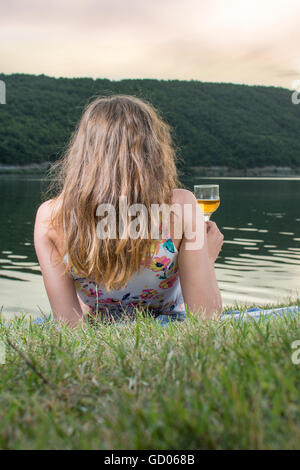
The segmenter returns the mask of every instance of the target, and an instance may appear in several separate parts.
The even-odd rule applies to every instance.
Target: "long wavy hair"
[[[151,256],[151,248],[153,241],[151,237],[151,204],[172,204],[172,190],[180,185],[178,180],[175,162],[176,158],[176,150],[171,137],[172,129],[161,117],[158,111],[148,102],[135,96],[119,94],[107,96],[99,96],[87,105],[65,151],[52,168],[55,174],[56,191],[51,223],[62,228],[64,241],[63,256],[68,253],[67,271],[72,267],[108,290],[123,288],[135,272],[140,270],[144,260]],[[121,238],[118,233],[116,239],[100,238],[97,234],[97,207],[102,203],[111,204],[115,207],[118,221],[119,196],[126,196],[128,205],[137,204],[144,204],[149,212],[148,236],[144,238]]]

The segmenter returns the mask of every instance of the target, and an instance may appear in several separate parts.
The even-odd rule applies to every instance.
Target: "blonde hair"
[[[134,96],[120,94],[108,96],[99,96],[87,105],[64,153],[52,169],[56,175],[55,181],[60,185],[58,195],[54,198],[55,206],[51,221],[63,229],[64,243],[64,255],[68,253],[67,269],[73,267],[87,277],[104,286],[106,290],[123,288],[135,272],[140,270],[142,260],[150,256],[152,243],[150,226],[148,222],[148,238],[100,239],[96,231],[96,211],[99,204],[110,203],[117,209],[119,196],[127,196],[128,205],[139,203],[145,205],[150,218],[152,204],[172,204],[172,190],[179,186],[175,161],[176,154],[171,135],[171,128],[160,116],[156,109],[146,101]]]

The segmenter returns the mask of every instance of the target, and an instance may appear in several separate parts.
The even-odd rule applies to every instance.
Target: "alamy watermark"
[[[291,97],[292,103],[298,105],[300,102],[300,80],[295,80],[292,85],[292,89],[294,89],[294,90]]]
[[[6,85],[4,81],[0,80],[0,104],[6,104]]]
[[[300,340],[296,340],[291,343],[291,348],[296,351],[294,351],[291,356],[291,359],[293,364],[298,365],[300,364]]]
[[[151,239],[156,239],[165,238],[170,235],[171,217],[172,212],[174,215],[173,223],[174,231],[174,238],[178,239],[182,238],[183,232],[186,240],[190,240],[185,246],[187,250],[197,250],[203,248],[204,238],[204,218],[202,209],[196,204],[194,205],[190,203],[181,205],[177,203],[171,205],[165,204],[151,204],[150,217],[146,206],[139,203],[128,205],[126,196],[119,196],[118,221],[115,205],[108,203],[99,204],[96,211],[96,217],[103,217],[98,222],[96,228],[97,237],[100,239],[117,239],[117,231],[120,239],[136,239],[140,238],[145,239],[149,237],[149,218],[150,220],[150,227]],[[129,217],[134,219],[129,221]]]
[[[5,343],[2,341],[0,341],[0,365],[1,365],[5,364],[6,354]]]

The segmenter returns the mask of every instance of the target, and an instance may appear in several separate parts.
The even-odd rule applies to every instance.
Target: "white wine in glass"
[[[219,185],[194,185],[194,193],[198,203],[200,207],[204,213],[204,217],[205,221],[209,220],[212,213],[214,213],[218,208],[220,204],[219,189]]]

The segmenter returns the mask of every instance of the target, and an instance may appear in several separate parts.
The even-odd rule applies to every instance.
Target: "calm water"
[[[191,178],[184,181],[187,188],[192,189],[194,184],[217,182],[220,186],[221,206],[213,217],[224,234],[225,240],[222,252],[216,263],[218,279],[225,305],[231,305],[235,302],[253,304],[274,303],[288,296],[296,295],[300,282],[300,179],[225,179]],[[0,199],[1,203],[0,224],[0,304],[5,312],[23,312],[38,313],[40,309],[46,312],[50,311],[33,245],[33,236],[34,216],[41,199],[41,192],[46,188],[46,182],[34,177],[8,176],[0,175]]]

